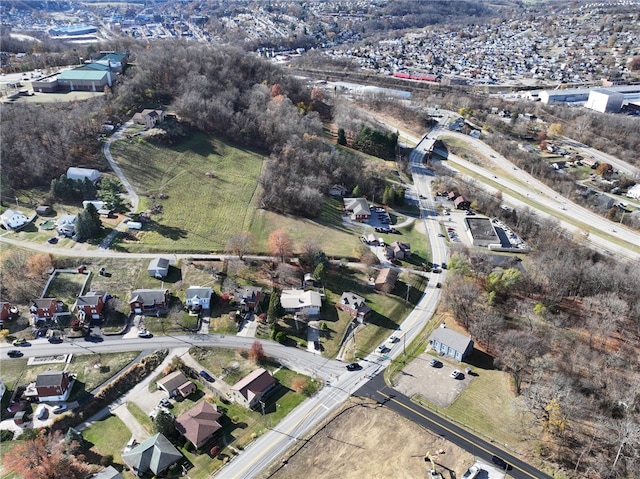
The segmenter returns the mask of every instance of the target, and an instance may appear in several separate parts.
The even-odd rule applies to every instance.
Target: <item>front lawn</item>
[[[127,443],[131,436],[129,429],[117,416],[111,415],[101,420],[93,422],[89,427],[82,432],[84,439],[89,443],[90,451],[101,457],[109,455],[113,456],[114,464],[124,465],[121,455]]]

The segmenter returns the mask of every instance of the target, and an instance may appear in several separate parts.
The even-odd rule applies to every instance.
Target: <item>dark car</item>
[[[9,350],[7,353],[7,355],[11,358],[18,358],[23,356],[23,354],[21,351],[15,350]]]
[[[441,265],[442,269],[447,269],[447,265],[444,261]]]
[[[346,368],[349,371],[354,371],[362,369],[362,367],[359,363],[355,363],[355,362],[347,365]]]
[[[501,458],[497,456],[493,456],[492,458],[492,462],[502,469],[505,470],[511,470],[512,466],[510,465],[505,461]]]
[[[317,341],[314,341],[314,346],[315,350],[316,350],[320,351],[321,349],[321,344],[319,340],[315,340]]]
[[[434,367],[438,368],[442,366],[442,362],[439,360],[435,358],[433,358],[429,361],[429,365],[432,367]]]
[[[85,341],[90,342],[96,343],[101,342],[104,340],[102,336],[100,336],[92,334],[88,334],[84,336]]]
[[[56,237],[51,237],[46,241],[50,244],[57,244],[58,242],[58,238]]]
[[[61,343],[63,342],[63,338],[61,336],[55,335],[50,337],[49,336],[48,340],[50,343],[55,344]]]
[[[439,281],[436,285],[436,288],[441,288],[442,286],[442,285]]]
[[[209,382],[214,382],[215,380],[209,373],[204,370],[201,370],[199,373],[202,378]]]

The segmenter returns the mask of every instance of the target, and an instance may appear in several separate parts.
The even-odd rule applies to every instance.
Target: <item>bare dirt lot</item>
[[[316,479],[333,479],[337,477],[344,479],[376,478],[413,479],[427,476],[431,464],[424,461],[426,452],[430,452],[436,464],[436,469],[447,479],[459,478],[474,461],[473,456],[437,435],[433,434],[385,408],[372,403],[346,404],[342,411],[294,454],[289,453],[287,465],[278,464],[266,477],[281,479],[296,477],[312,477]]]

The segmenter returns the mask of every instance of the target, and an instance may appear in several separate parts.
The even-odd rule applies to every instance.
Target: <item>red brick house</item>
[[[143,289],[133,291],[131,295],[130,306],[132,313],[139,314],[157,314],[167,311],[170,303],[170,293],[168,289]]]
[[[352,292],[344,292],[341,297],[339,303],[335,304],[337,308],[349,314],[353,318],[358,318],[363,320],[371,314],[371,310],[365,303],[366,300],[362,297]]]
[[[49,401],[67,401],[71,388],[72,381],[68,373],[64,371],[50,371],[38,375],[36,381],[35,387],[37,392],[38,399],[40,402]]]
[[[197,449],[201,449],[222,427],[218,421],[222,416],[215,405],[206,401],[202,401],[178,417],[175,422],[175,426],[178,432],[193,444]]]
[[[5,323],[3,322],[8,320],[12,317],[11,308],[11,304],[8,302],[0,302],[0,324],[1,324]]]
[[[236,302],[246,311],[259,312],[261,303],[264,298],[264,294],[261,287],[245,286],[247,287],[238,287],[235,292],[234,297]]]
[[[54,298],[44,298],[40,299],[32,300],[29,310],[34,323],[51,320],[57,312],[58,308],[57,300]]]
[[[92,320],[99,320],[103,318],[103,311],[105,303],[104,298],[106,293],[102,292],[92,291],[84,295],[78,297],[75,310],[78,317],[81,321]]]

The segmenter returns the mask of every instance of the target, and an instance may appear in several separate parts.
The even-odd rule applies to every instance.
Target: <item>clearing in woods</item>
[[[367,477],[385,477],[397,479],[411,479],[427,477],[432,464],[424,460],[426,452],[431,453],[436,465],[436,470],[446,478],[460,477],[474,462],[474,456],[440,437],[385,408],[380,407],[374,402],[362,402],[356,405],[348,404],[299,449],[288,453],[286,466],[279,462],[262,478],[280,479],[311,476],[315,479],[359,479]]]

